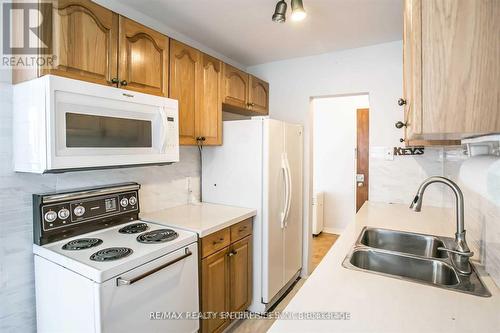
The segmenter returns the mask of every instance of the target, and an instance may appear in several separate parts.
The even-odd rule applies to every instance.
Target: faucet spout
[[[473,255],[468,246],[465,237],[464,214],[464,203],[462,191],[456,183],[447,178],[438,176],[434,176],[428,178],[420,185],[414,198],[409,208],[417,212],[421,211],[422,204],[425,190],[430,184],[437,183],[441,183],[446,185],[452,189],[454,193],[456,201],[455,208],[456,206],[456,223],[455,244],[455,248],[449,251],[453,257],[453,261],[458,271],[463,274],[470,274],[471,272],[470,264],[468,259]]]
[[[424,193],[426,189],[430,184],[437,183],[441,183],[446,185],[452,189],[455,195],[456,202],[457,234],[461,234],[465,231],[464,222],[464,203],[462,191],[456,183],[447,178],[438,176],[434,176],[426,179],[420,186],[410,206],[410,208],[417,212],[421,211],[422,204]]]

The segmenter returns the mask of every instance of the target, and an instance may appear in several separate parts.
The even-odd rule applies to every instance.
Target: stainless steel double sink
[[[447,252],[437,249],[441,247],[451,248],[454,242],[452,238],[443,237],[378,228],[364,227],[352,249],[342,263],[345,268],[377,274],[447,289],[479,296],[486,297],[492,296],[480,279],[476,269],[472,264],[472,274],[468,275],[461,274],[454,268]]]

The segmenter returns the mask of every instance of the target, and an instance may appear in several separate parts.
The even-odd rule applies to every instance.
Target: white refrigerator
[[[302,238],[303,216],[302,208],[303,178],[303,126],[260,117],[247,120],[225,121],[223,125],[224,145],[215,147],[204,147],[202,157],[202,193],[204,202],[257,208],[258,212],[254,219],[253,236],[253,301],[250,307],[251,311],[261,313],[267,311],[282,295],[299,275],[302,264]]]

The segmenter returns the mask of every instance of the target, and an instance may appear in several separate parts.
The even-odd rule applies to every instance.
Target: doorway
[[[363,108],[361,109],[357,109],[357,133],[356,156],[356,213],[368,199],[369,193],[369,108]]]
[[[323,222],[313,219],[313,230],[333,234],[341,234],[346,226],[354,221],[355,215],[364,202],[368,200],[369,178],[369,98],[368,94],[359,94],[357,95],[350,95],[319,97],[312,99],[312,115],[313,135],[312,139],[313,181],[314,198],[323,196],[323,209],[322,214],[313,214],[317,216],[323,216]],[[315,223],[322,224],[322,228],[314,228]]]

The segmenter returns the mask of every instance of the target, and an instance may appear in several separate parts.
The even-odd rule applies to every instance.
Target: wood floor
[[[313,237],[312,246],[312,256],[311,260],[313,268],[311,269],[313,270],[316,268],[325,255],[335,242],[338,239],[339,235],[322,232],[317,236]]]
[[[229,328],[226,332],[237,333],[265,333],[272,326],[274,319],[262,317],[257,319],[249,319],[241,320]],[[338,235],[330,234],[324,232],[313,238],[312,245],[312,259],[313,271],[325,255],[338,238]],[[273,311],[278,312],[283,311],[293,297],[301,287],[305,281],[305,279],[300,279],[288,294],[276,307]]]

